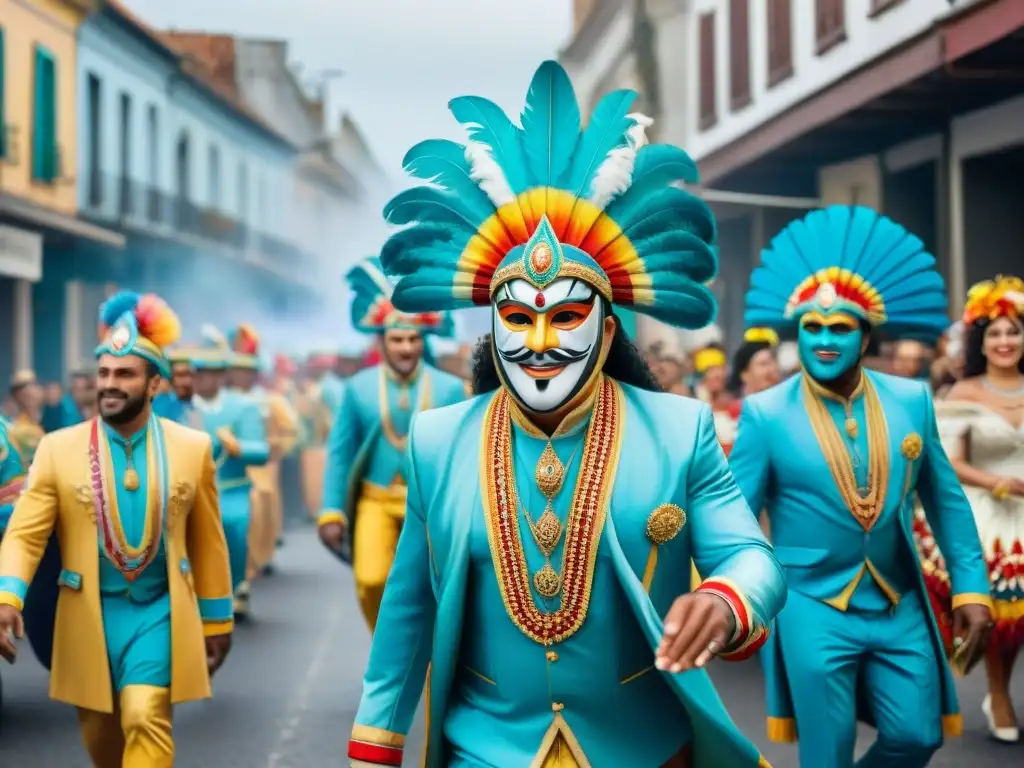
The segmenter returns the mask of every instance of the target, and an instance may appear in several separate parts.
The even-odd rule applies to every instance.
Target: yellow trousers
[[[175,754],[172,732],[172,720],[169,688],[141,685],[129,685],[120,693],[113,714],[78,708],[80,732],[86,749],[95,768],[173,768]]]
[[[364,482],[362,486],[357,508],[353,545],[353,570],[360,607],[372,632],[375,626],[386,580],[394,560],[398,540],[405,515],[406,489],[405,485],[395,484],[387,488]]]
[[[251,499],[251,511],[248,541],[249,563],[246,576],[250,581],[256,578],[264,567],[272,561],[283,523],[283,504],[280,491],[278,466],[275,462],[261,467],[249,468],[249,476],[252,483]]]

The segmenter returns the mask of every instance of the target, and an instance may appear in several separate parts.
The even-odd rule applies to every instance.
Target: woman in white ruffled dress
[[[989,689],[982,707],[992,736],[1001,741],[1019,741],[1019,729],[1010,693],[1010,680],[1015,660],[1024,642],[1024,359],[1024,280],[1003,277],[974,286],[969,294],[964,317],[964,376],[935,407],[940,433],[972,508],[989,567],[995,624],[986,661]],[[915,525],[929,589],[939,619],[949,641],[949,584],[942,559],[920,515]]]

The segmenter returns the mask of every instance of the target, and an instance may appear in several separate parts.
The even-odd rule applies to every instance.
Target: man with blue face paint
[[[751,509],[767,509],[777,558],[785,568],[790,596],[761,655],[767,680],[768,736],[775,741],[800,741],[800,764],[817,768],[914,768],[926,766],[945,736],[960,735],[961,723],[954,683],[928,603],[911,533],[914,494],[920,496],[949,567],[952,585],[958,668],[967,669],[982,656],[992,624],[988,577],[971,511],[940,442],[929,388],[924,383],[864,370],[861,360],[876,328],[894,337],[939,334],[948,324],[944,285],[920,239],[868,208],[838,206],[816,211],[786,227],[763,253],[747,296],[746,323],[782,331],[796,329],[802,372],[777,386],[746,399],[730,461],[735,478]],[[879,733],[875,743],[857,763],[853,762],[857,719],[872,723]]]

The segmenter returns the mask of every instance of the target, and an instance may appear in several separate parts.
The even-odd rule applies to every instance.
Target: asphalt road
[[[214,682],[215,699],[181,707],[174,714],[179,767],[186,768],[324,768],[346,765],[345,749],[360,690],[362,670],[369,647],[369,636],[356,605],[350,571],[321,550],[309,528],[290,533],[286,546],[279,552],[277,573],[257,584],[253,601],[254,621],[238,629],[231,657]],[[47,700],[46,675],[25,646],[17,666],[0,669],[4,684],[4,708],[0,730],[0,765],[4,768],[90,768],[80,744],[73,710]],[[979,707],[984,687],[983,675],[976,674],[960,684],[966,731],[964,738],[950,741],[930,764],[936,768],[984,768],[1024,764],[1024,744],[1007,746],[989,741]],[[796,768],[797,761],[794,748],[768,743],[764,735],[763,685],[756,661],[740,665],[717,664],[713,672],[720,691],[740,727],[755,739],[775,768]],[[409,741],[407,765],[419,766],[423,739],[421,717]],[[1018,675],[1015,696],[1024,712],[1024,675]],[[865,729],[860,740],[862,749],[871,743],[872,731]]]

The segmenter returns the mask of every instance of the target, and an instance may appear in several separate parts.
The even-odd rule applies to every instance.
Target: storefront
[[[16,370],[33,367],[33,355],[32,288],[42,278],[43,239],[41,234],[6,225],[0,225],[0,312],[4,316],[0,320],[0,383],[7,382]]]

